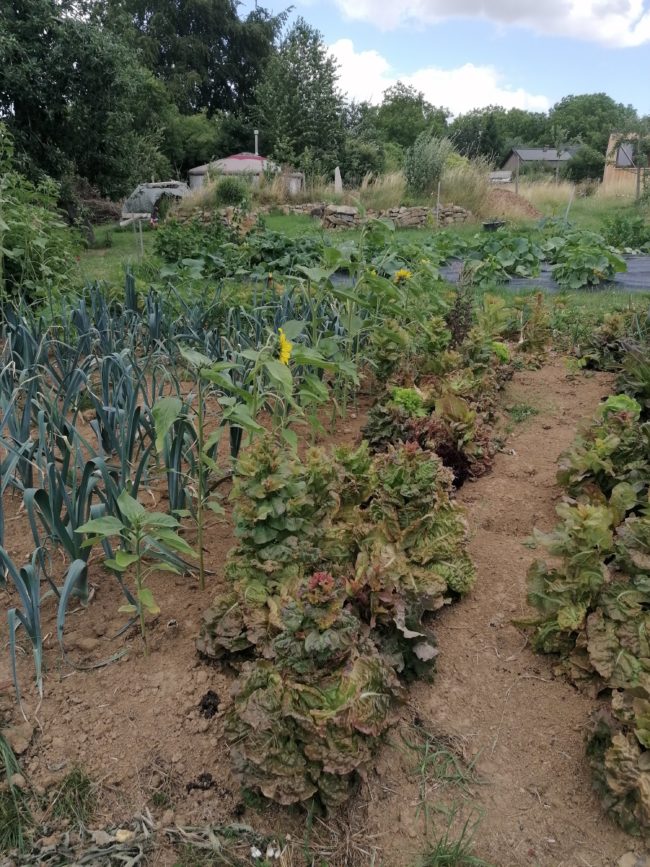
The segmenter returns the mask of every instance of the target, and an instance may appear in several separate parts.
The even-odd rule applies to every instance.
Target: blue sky
[[[492,103],[544,111],[565,95],[605,91],[618,101],[633,104],[641,114],[650,114],[650,0],[451,0],[294,0],[292,18],[299,14],[320,30],[341,66],[341,88],[352,97],[379,101],[383,89],[400,79],[417,86],[433,104],[448,106],[455,114]],[[260,4],[277,12],[290,5],[280,0],[260,0]],[[254,5],[254,0],[244,0],[242,12]]]

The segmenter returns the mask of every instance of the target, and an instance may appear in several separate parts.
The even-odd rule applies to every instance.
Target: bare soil
[[[539,219],[542,215],[527,199],[510,190],[501,189],[495,188],[490,191],[487,208],[488,212],[491,217],[500,217],[510,219]]]
[[[531,615],[524,596],[527,565],[538,555],[522,544],[535,526],[551,529],[560,492],[555,483],[555,461],[573,439],[578,423],[591,415],[611,384],[608,375],[569,377],[564,361],[557,357],[541,370],[518,373],[504,396],[504,406],[527,403],[539,413],[512,429],[490,475],[462,488],[458,498],[466,506],[479,581],[468,598],[441,613],[437,622],[440,657],[435,682],[413,684],[401,721],[349,805],[337,815],[314,822],[309,842],[329,866],[382,864],[386,867],[413,867],[449,821],[440,810],[456,804],[456,827],[466,817],[483,817],[476,832],[476,854],[497,866],[536,865],[540,867],[607,867],[641,846],[608,821],[593,793],[584,755],[584,729],[595,702],[552,674],[553,660],[533,653],[523,632],[511,622]],[[224,745],[222,720],[235,674],[198,660],[194,647],[202,613],[222,585],[223,565],[233,539],[230,523],[215,524],[208,535],[210,578],[204,594],[189,579],[160,574],[151,585],[162,612],[151,632],[151,653],[145,657],[138,634],[117,635],[125,622],[117,610],[123,599],[115,580],[96,565],[93,570],[94,595],[88,608],[69,615],[66,642],[74,667],[61,663],[51,604],[45,610],[47,676],[42,704],[29,686],[33,671],[28,657],[20,662],[26,710],[35,732],[21,760],[34,785],[45,789],[78,763],[99,783],[100,805],[93,827],[120,825],[147,806],[161,825],[201,825],[244,821],[263,833],[291,833],[296,843],[288,864],[302,864],[299,842],[305,830],[305,813],[270,806],[259,811],[244,803]],[[463,762],[476,765],[465,786],[418,774],[417,754],[405,744],[419,728],[433,733]],[[32,549],[25,516],[14,512],[7,525],[10,552],[18,558]],[[6,721],[21,722],[10,689],[0,693],[0,713]],[[175,864],[175,854],[163,844],[157,848],[150,863],[164,867]],[[336,440],[354,442],[364,421],[352,418]],[[0,684],[10,678],[5,655],[0,658]],[[127,654],[98,668],[79,668],[101,664],[123,649]],[[211,774],[210,788],[195,787],[204,774]]]

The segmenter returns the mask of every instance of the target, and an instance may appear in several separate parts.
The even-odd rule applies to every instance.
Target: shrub
[[[563,176],[567,179],[575,182],[579,182],[590,179],[598,179],[602,177],[605,163],[605,158],[602,153],[584,144],[567,163],[562,172]]]
[[[454,150],[451,140],[447,138],[435,138],[426,132],[419,135],[414,144],[406,153],[404,163],[404,171],[409,192],[413,195],[418,196],[430,195],[435,189],[443,174],[444,169],[448,159]]]
[[[0,207],[2,214],[0,221],[0,296],[23,294],[32,298],[40,292],[44,294],[48,286],[56,289],[70,273],[79,239],[71,230],[64,231],[65,225],[57,210],[59,187],[52,179],[44,178],[36,185],[14,170],[13,144],[4,126],[0,123]]]
[[[224,206],[236,206],[249,203],[250,191],[248,185],[239,178],[226,176],[218,180],[215,186],[214,194],[216,204]]]

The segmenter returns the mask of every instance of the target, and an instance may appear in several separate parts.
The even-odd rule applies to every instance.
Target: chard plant
[[[163,558],[165,549],[170,549],[186,556],[195,556],[195,551],[176,533],[179,523],[173,516],[158,512],[150,512],[124,489],[118,498],[117,503],[121,517],[107,516],[94,519],[77,528],[76,532],[88,535],[83,545],[91,545],[113,537],[118,537],[122,547],[116,551],[114,558],[105,560],[104,564],[113,571],[123,573],[133,566],[135,588],[134,601],[120,607],[119,611],[138,615],[146,655],[148,648],[145,614],[157,615],[160,611],[151,590],[145,583],[152,572],[162,570],[180,574],[179,568]]]

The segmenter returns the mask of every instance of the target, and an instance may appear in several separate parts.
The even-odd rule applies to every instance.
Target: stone
[[[13,752],[17,755],[25,753],[29,746],[33,735],[33,727],[28,721],[5,729],[2,733]]]
[[[14,773],[9,779],[10,786],[23,790],[27,789],[27,783],[24,776],[19,773]]]
[[[633,852],[628,852],[621,857],[618,861],[616,867],[650,867],[650,857],[643,855],[638,855]]]
[[[175,815],[173,810],[168,809],[162,815],[160,824],[164,827],[167,827],[173,825],[175,820]]]
[[[83,636],[76,639],[74,647],[79,650],[86,653],[92,653],[99,647],[100,643],[98,639],[87,636]]]
[[[115,833],[115,840],[119,843],[124,843],[129,842],[135,838],[135,834],[134,831],[126,829],[118,829]]]
[[[105,831],[100,829],[101,830],[92,831],[91,834],[94,843],[99,846],[103,846],[111,844],[116,841],[114,837]]]
[[[335,193],[340,194],[343,192],[343,186],[341,172],[339,167],[337,166],[334,173],[334,183]]]

